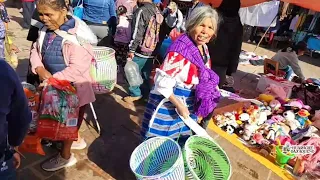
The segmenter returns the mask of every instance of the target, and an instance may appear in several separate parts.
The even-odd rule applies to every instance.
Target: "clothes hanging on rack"
[[[313,31],[317,21],[319,19],[320,15],[320,13],[316,13],[308,29],[308,31],[312,31],[311,32]]]
[[[296,25],[296,29],[299,30],[300,30],[300,29],[305,21],[305,20],[307,16],[306,14],[301,14],[303,15],[300,15],[299,19]]]
[[[239,13],[241,20],[242,24],[246,24],[252,26],[265,27],[269,27],[271,23],[271,27],[275,27],[276,25],[276,21],[273,21],[275,16],[278,14],[279,7],[280,3],[279,1],[270,1],[253,6],[244,8],[240,8]]]
[[[296,28],[295,28],[297,24],[299,19],[299,15],[296,15],[292,20],[290,24],[289,30],[293,30],[293,32],[296,32]]]

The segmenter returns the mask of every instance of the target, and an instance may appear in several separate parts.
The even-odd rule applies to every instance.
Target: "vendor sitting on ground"
[[[301,68],[298,63],[299,59],[298,57],[304,55],[304,54],[307,49],[307,44],[304,42],[301,41],[295,45],[292,46],[284,49],[278,52],[273,58],[271,59],[279,62],[279,70],[281,70],[285,72],[286,73],[285,78],[285,79],[289,79],[291,76],[293,72],[300,78],[304,81],[305,77],[302,72]]]
[[[160,69],[157,69],[155,80],[155,87],[151,92],[146,110],[143,118],[142,133],[143,138],[158,136],[167,136],[173,138],[180,138],[186,136],[192,135],[191,131],[179,117],[178,113],[185,118],[192,117],[195,121],[198,117],[206,117],[213,111],[216,106],[220,96],[218,86],[219,82],[219,78],[217,74],[213,72],[210,68],[211,63],[208,50],[206,43],[214,39],[217,31],[218,15],[216,11],[209,6],[204,6],[192,12],[186,24],[186,34],[181,35],[168,49],[166,57]]]

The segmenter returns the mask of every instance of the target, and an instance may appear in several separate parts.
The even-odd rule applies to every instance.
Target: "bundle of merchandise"
[[[292,97],[301,99],[304,103],[309,105],[310,106],[314,109],[320,109],[320,80],[318,79],[312,78],[310,78],[306,80],[306,83],[304,83],[300,86],[296,86],[292,88]]]
[[[36,134],[39,137],[51,140],[59,141],[66,140],[77,140],[78,136],[78,128],[79,100],[76,94],[76,90],[72,83],[68,81],[62,80],[58,80],[53,78],[47,79],[47,83],[42,91],[40,107],[39,112],[39,118],[37,130]]]
[[[41,143],[41,139],[35,135],[36,132],[39,115],[38,113],[40,101],[40,94],[34,85],[25,82],[21,82],[24,89],[25,94],[28,100],[28,105],[31,111],[32,115],[32,120],[30,124],[29,131],[23,142],[19,148],[19,151],[24,152],[34,153],[42,155],[46,155],[42,148]]]
[[[29,130],[29,132],[21,146],[19,148],[20,151],[45,155],[41,145],[41,140],[44,139],[56,141],[71,140],[77,140],[78,136],[78,126],[79,100],[77,96],[75,87],[68,81],[51,78],[45,82],[45,86],[41,89],[27,83],[22,83],[27,97],[29,101],[29,106],[32,112],[32,121]]]
[[[217,114],[214,117],[215,124],[222,129],[231,134],[236,133],[244,144],[248,146],[260,149],[260,153],[264,155],[273,157],[278,165],[283,168],[287,164],[289,160],[294,158],[296,154],[290,154],[290,152],[285,150],[284,146],[296,145],[303,142],[307,138],[314,137],[320,139],[319,132],[317,128],[319,125],[319,121],[314,118],[312,119],[314,113],[309,106],[304,104],[300,99],[284,99],[268,94],[262,94],[257,98],[264,104],[259,106],[254,104],[245,104],[239,105],[239,109],[232,110],[234,111]]]
[[[265,55],[263,56],[259,56],[252,52],[249,52],[242,50],[239,56],[239,60],[240,64],[251,64],[257,66],[262,66],[264,63],[264,59],[269,58]]]

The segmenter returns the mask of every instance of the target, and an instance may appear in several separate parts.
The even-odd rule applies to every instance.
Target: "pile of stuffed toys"
[[[308,105],[304,105],[303,102],[297,99],[285,100],[271,96],[273,95],[261,94],[258,99],[265,104],[260,106],[253,104],[251,104],[232,112],[226,112],[222,114],[219,114],[214,117],[217,126],[231,134],[236,133],[244,140],[253,145],[263,145],[276,144],[280,141],[283,146],[285,143],[298,144],[300,139],[307,135],[312,136],[318,136],[310,129],[312,122],[310,113],[311,109]]]

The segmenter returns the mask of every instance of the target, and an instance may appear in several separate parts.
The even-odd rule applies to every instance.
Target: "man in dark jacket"
[[[142,78],[144,79],[144,83],[141,86],[145,89],[140,89],[140,86],[133,86],[129,87],[130,96],[124,98],[124,101],[131,102],[139,100],[143,95],[146,99],[150,90],[149,77],[151,73],[155,48],[150,51],[146,51],[141,47],[146,37],[146,31],[152,17],[156,17],[155,18],[157,22],[157,27],[155,27],[156,31],[154,36],[156,40],[158,40],[160,28],[160,26],[163,20],[163,17],[160,12],[152,1],[153,0],[138,0],[138,4],[139,8],[134,12],[132,26],[132,38],[129,47],[128,59],[132,60],[138,65],[141,72]],[[142,93],[141,90],[145,90]],[[154,41],[155,44],[158,43]]]
[[[6,63],[4,59],[0,59],[0,83],[3,85],[0,89],[0,155],[0,179],[8,179],[12,180],[16,179],[15,176],[16,168],[20,167],[20,156],[14,151],[22,142],[28,130],[32,117],[30,109],[28,107],[28,102],[24,93],[22,86],[18,77],[15,71]]]

